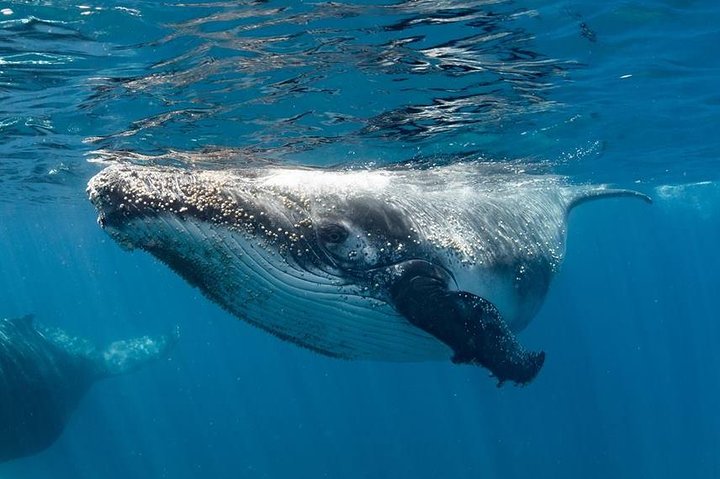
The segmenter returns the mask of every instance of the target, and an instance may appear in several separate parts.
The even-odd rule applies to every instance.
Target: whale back
[[[356,170],[348,171],[275,168],[253,172],[255,188],[271,195],[300,198],[316,212],[311,219],[316,222],[318,213],[336,218],[365,216],[382,225],[385,235],[396,238],[405,235],[414,239],[401,246],[440,263],[453,275],[456,289],[484,297],[496,306],[511,329],[516,332],[526,327],[541,305],[550,283],[564,256],[568,213],[574,207],[590,200],[613,197],[648,197],[633,191],[611,189],[603,185],[571,185],[563,175],[531,174],[478,163],[460,163],[440,167],[417,169]]]

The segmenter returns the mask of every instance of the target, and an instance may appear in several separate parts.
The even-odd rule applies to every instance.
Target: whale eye
[[[318,233],[321,240],[326,243],[334,244],[338,244],[344,242],[348,238],[349,234],[348,230],[342,225],[333,223],[333,224],[324,225],[320,228]]]

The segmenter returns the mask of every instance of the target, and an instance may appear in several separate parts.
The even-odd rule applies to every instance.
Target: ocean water
[[[644,477],[712,478],[720,476],[720,330],[717,297],[720,281],[720,58],[720,4],[709,0],[535,2],[476,1],[336,2],[134,2],[9,1],[0,4],[0,316],[35,314],[37,321],[103,343],[134,335],[160,334],[180,325],[182,339],[171,357],[135,373],[97,383],[69,421],[62,436],[48,451],[0,465],[0,478],[227,478]],[[436,163],[471,160],[513,164],[538,174],[561,173],[578,183],[604,183],[636,189],[653,197],[653,204],[617,199],[583,205],[571,212],[566,259],[539,314],[521,335],[523,344],[548,352],[547,362],[537,379],[527,387],[497,387],[482,369],[442,363],[398,364],[331,360],[278,340],[231,317],[146,253],[122,251],[95,223],[96,213],[85,197],[85,182],[106,164],[121,161],[198,168],[228,168],[255,158],[290,164],[371,166],[401,162]]]

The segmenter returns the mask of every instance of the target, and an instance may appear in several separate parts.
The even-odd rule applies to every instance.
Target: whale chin
[[[436,338],[413,326],[387,302],[367,294],[364,288],[320,269],[308,266],[296,252],[292,254],[284,237],[269,233],[269,222],[277,219],[252,207],[242,193],[228,186],[228,179],[213,172],[203,177],[185,175],[178,170],[119,166],[106,169],[91,180],[88,187],[89,196],[99,213],[98,221],[112,238],[127,249],[138,249],[148,252],[171,268],[210,299],[234,315],[283,339],[328,356],[340,358],[407,362],[450,359],[452,351]],[[242,223],[222,213],[206,193],[203,212],[188,196],[186,186],[200,183],[206,192],[212,191],[220,203],[227,205],[231,199],[240,202],[248,216],[265,217],[265,223]],[[183,175],[189,180],[184,186]]]

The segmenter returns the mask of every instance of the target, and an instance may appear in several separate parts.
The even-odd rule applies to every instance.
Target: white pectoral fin
[[[118,375],[133,371],[141,367],[150,362],[167,356],[178,341],[179,337],[179,329],[177,328],[170,333],[160,337],[152,338],[148,336],[112,342],[102,353],[102,363],[103,373],[108,376]]]

